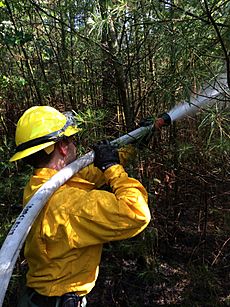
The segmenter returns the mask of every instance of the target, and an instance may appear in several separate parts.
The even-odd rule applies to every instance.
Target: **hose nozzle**
[[[163,113],[163,115],[162,113],[158,119],[157,118],[155,122],[155,126],[158,130],[159,129],[164,126],[169,126],[171,123],[171,118],[168,113]]]

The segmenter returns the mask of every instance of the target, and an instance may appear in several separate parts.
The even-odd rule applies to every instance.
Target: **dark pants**
[[[85,297],[80,297],[74,293],[67,293],[61,296],[45,296],[41,295],[34,290],[30,288],[27,288],[24,295],[22,296],[18,305],[18,307],[85,307],[86,305],[86,301]]]

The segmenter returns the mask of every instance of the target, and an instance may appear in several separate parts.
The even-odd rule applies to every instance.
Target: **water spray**
[[[217,102],[224,102],[223,98],[225,94],[229,93],[226,74],[221,74],[223,75],[220,75],[215,79],[213,83],[207,85],[202,88],[200,93],[196,93],[193,98],[192,96],[189,101],[186,101],[172,108],[168,113],[170,117],[172,122],[183,118],[186,116],[191,115],[198,112],[198,111],[202,110],[202,107],[208,104],[210,106]]]
[[[217,102],[222,102],[223,100],[224,94],[228,93],[229,91],[227,82],[227,78],[226,74],[222,74],[212,83],[202,88],[201,92],[193,96],[195,97],[190,97],[190,101],[185,101],[182,103],[173,107],[168,113],[163,113],[155,122],[155,127],[160,128],[164,126],[169,126],[173,122],[180,119],[198,112],[198,111],[202,110],[202,107],[208,104],[210,106]]]
[[[56,174],[39,189],[30,200],[19,215],[7,236],[0,250],[0,306],[2,306],[4,298],[12,272],[20,251],[33,223],[45,204],[54,192],[76,173],[93,162],[94,160],[94,152],[91,151],[65,167]],[[199,111],[201,107],[208,103],[213,103],[226,91],[227,83],[227,77],[223,78],[219,78],[217,83],[213,86],[206,87],[203,92],[190,100],[190,102],[185,102],[177,106],[168,112],[160,115],[153,125],[139,128],[111,142],[111,144],[120,147],[126,144],[132,143],[136,140],[140,139],[155,129],[160,129],[165,126],[169,126],[174,121],[184,117],[189,114]]]

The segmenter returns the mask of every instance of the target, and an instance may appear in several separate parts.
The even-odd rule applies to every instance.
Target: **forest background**
[[[113,139],[133,129],[142,117],[157,116],[183,101],[188,101],[199,92],[202,85],[222,73],[226,73],[227,83],[230,87],[230,1],[206,0],[94,0],[5,0],[0,2],[0,109],[0,150],[1,154],[0,171],[0,239],[1,245],[21,209],[22,190],[31,170],[23,168],[20,163],[8,163],[9,157],[13,154],[15,126],[18,119],[26,109],[34,105],[52,105],[61,111],[74,109],[78,114],[78,119],[85,127],[80,137],[81,153],[87,152],[95,141],[104,138]],[[230,208],[230,175],[229,95],[228,90],[222,99],[210,107],[203,108],[196,114],[176,122],[154,137],[147,148],[139,152],[137,159],[129,167],[129,173],[142,181],[148,190],[152,220],[145,232],[134,239],[105,245],[100,274],[95,288],[88,297],[88,306],[204,306],[230,306]],[[26,266],[22,252],[13,273],[3,306],[15,306],[24,284]]]

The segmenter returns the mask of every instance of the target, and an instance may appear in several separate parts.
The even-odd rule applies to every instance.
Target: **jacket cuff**
[[[126,173],[122,165],[118,164],[114,165],[113,165],[105,170],[104,174],[107,184],[108,184],[114,179],[121,176],[121,175],[125,173],[126,175]]]

